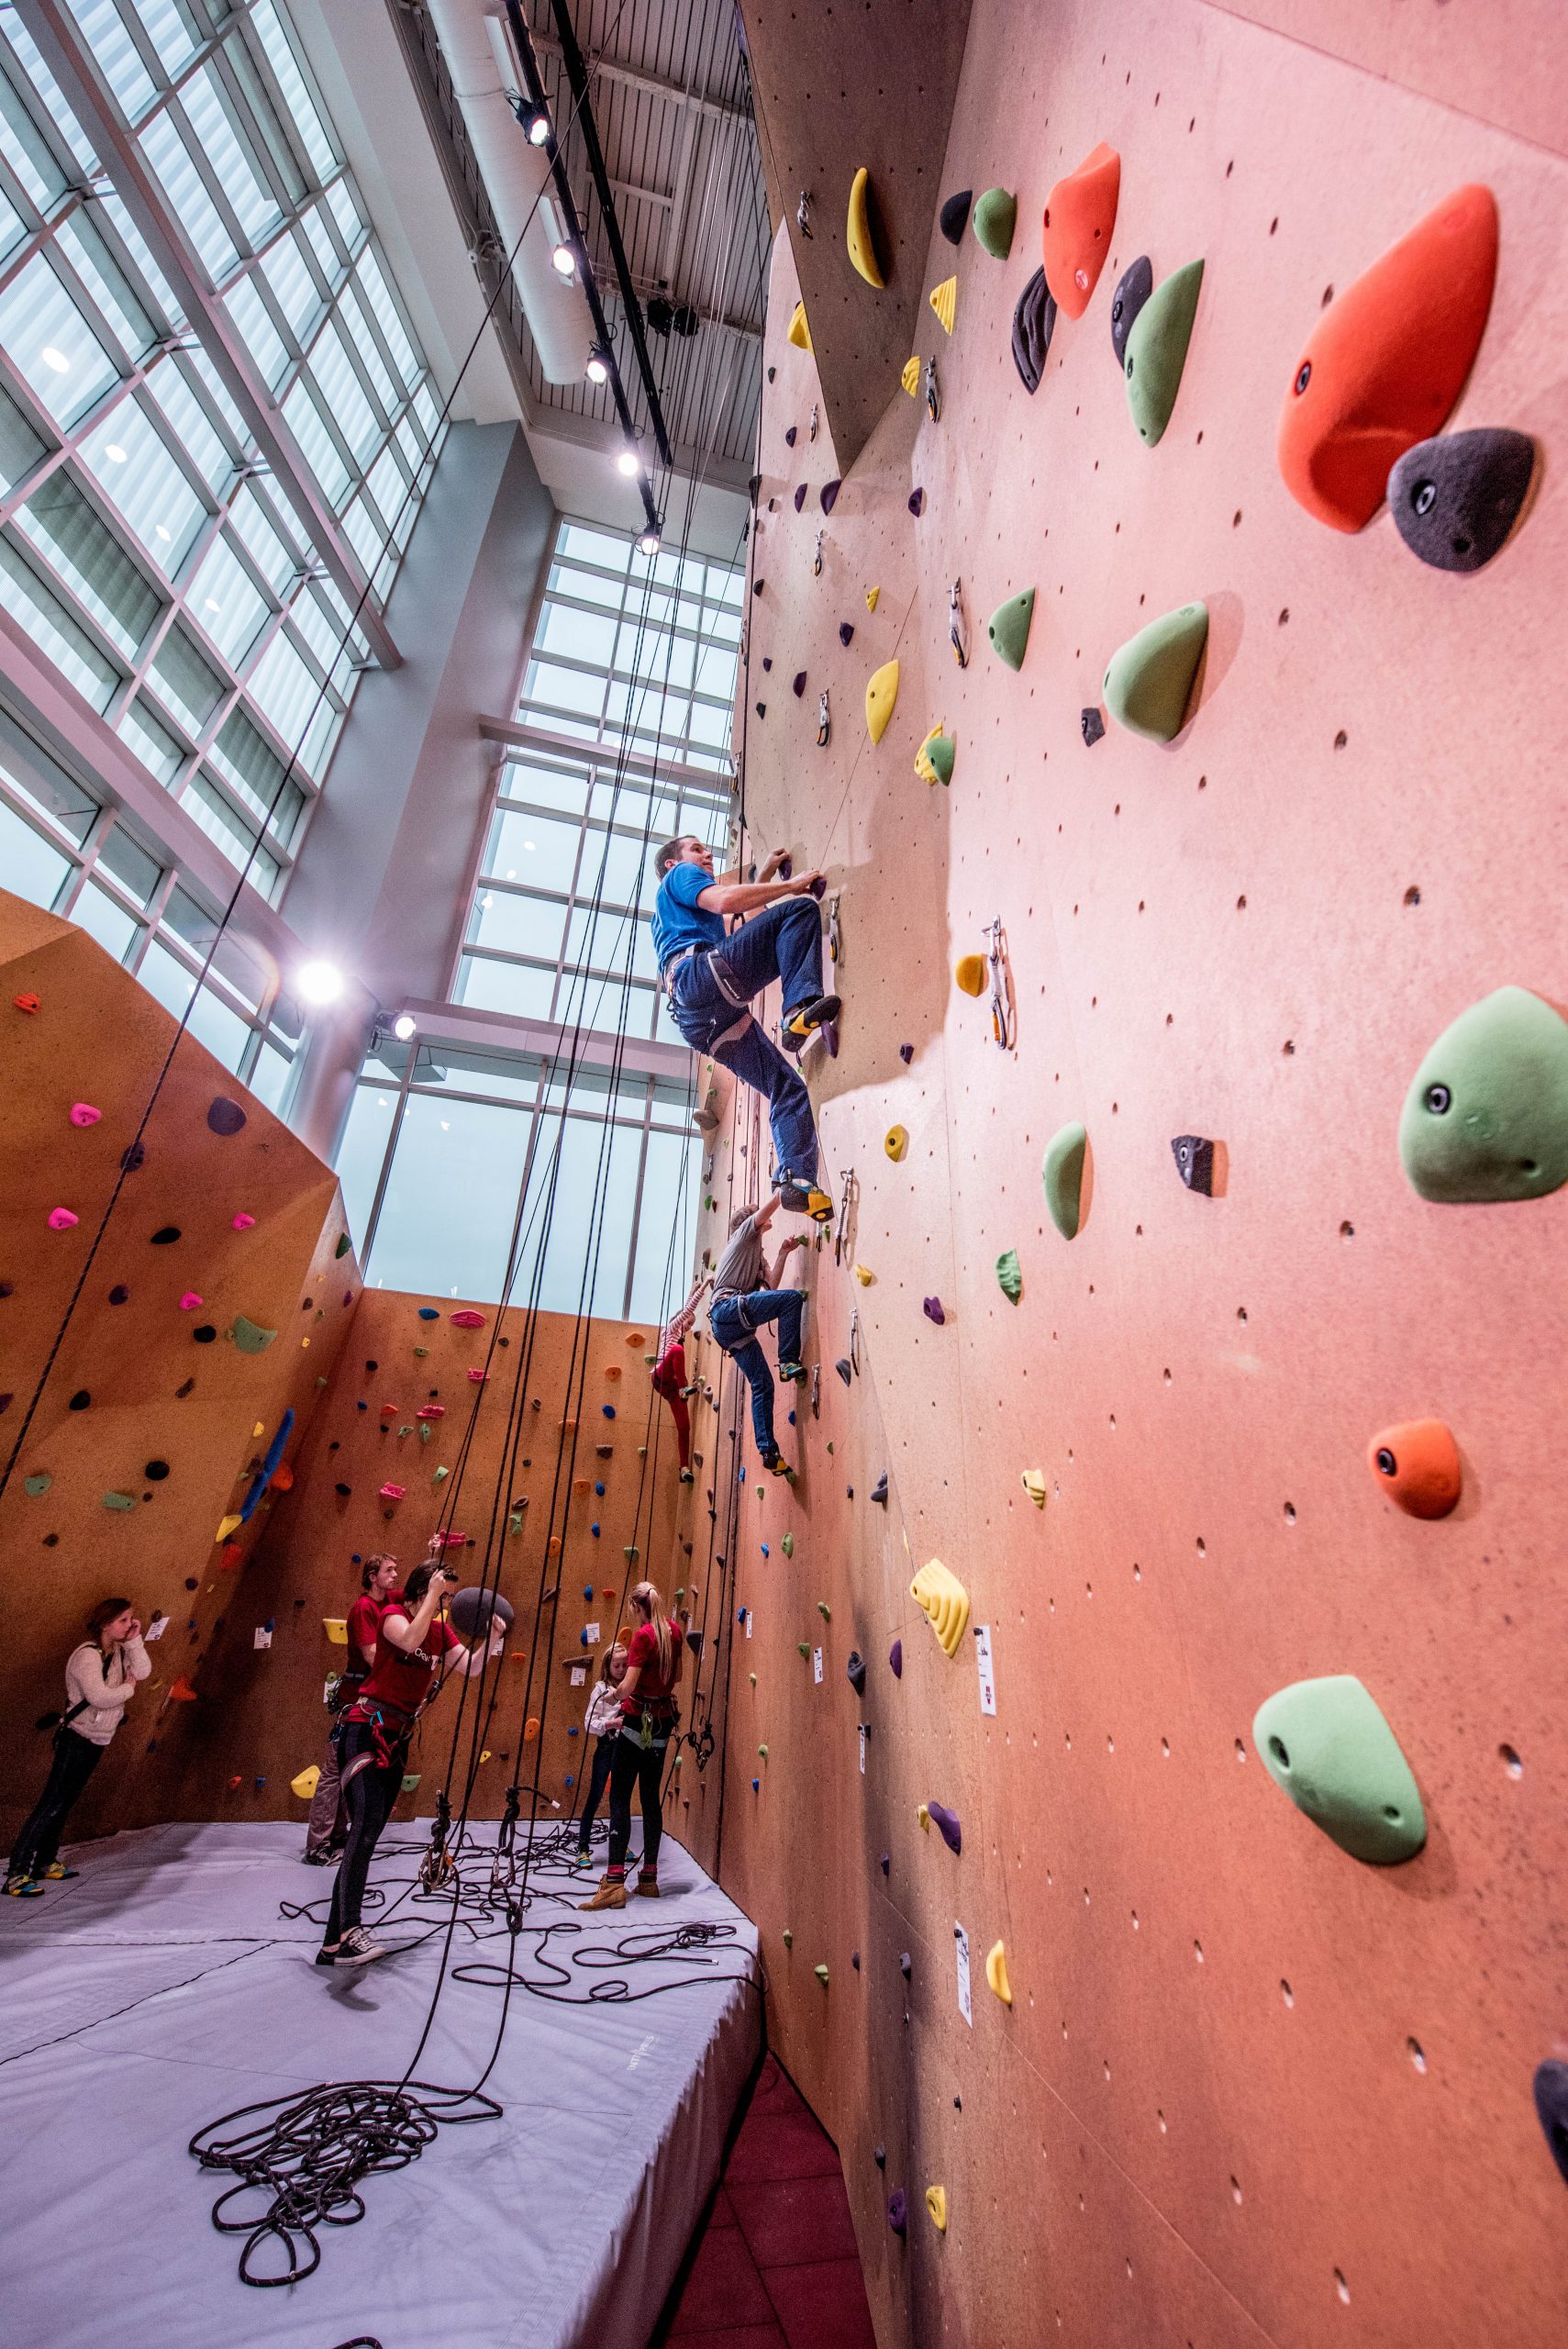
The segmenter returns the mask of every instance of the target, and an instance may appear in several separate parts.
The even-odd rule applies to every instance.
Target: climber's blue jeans
[[[775,1164],[773,1181],[811,1186],[818,1169],[817,1140],[807,1089],[797,1069],[745,1013],[746,1005],[776,979],[781,980],[784,1006],[790,1010],[822,995],[821,918],[817,900],[804,896],[779,900],[746,921],[719,948],[697,952],[675,965],[670,991],[671,1011],[685,1042],[695,1051],[710,1054],[769,1100]]]
[[[709,1309],[710,1329],[717,1343],[730,1355],[748,1382],[751,1392],[753,1430],[758,1450],[765,1462],[777,1453],[773,1415],[774,1383],[754,1330],[771,1319],[777,1322],[778,1354],[781,1364],[799,1362],[805,1299],[800,1289],[754,1291],[743,1297],[723,1296]]]

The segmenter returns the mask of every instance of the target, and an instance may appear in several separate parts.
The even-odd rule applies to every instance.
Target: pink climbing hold
[[[89,1128],[100,1121],[103,1113],[96,1107],[83,1102],[79,1102],[72,1105],[69,1112],[70,1122],[74,1126],[83,1129]]]
[[[484,1327],[485,1316],[473,1308],[464,1308],[451,1313],[449,1318],[455,1327],[472,1330]]]
[[[405,1487],[390,1482],[382,1486],[379,1489],[378,1497],[386,1501],[396,1502],[405,1497]]]
[[[79,1221],[78,1216],[68,1208],[59,1207],[51,1210],[48,1218],[50,1228],[61,1232],[76,1226]]]
[[[252,1216],[242,1211],[234,1216],[231,1219],[232,1228],[242,1232],[254,1228],[257,1219]]]
[[[189,1311],[201,1308],[205,1301],[201,1295],[194,1291],[185,1291],[179,1299],[179,1310]]]
[[[471,1367],[467,1374],[468,1379],[473,1383],[487,1383],[490,1374],[483,1368]]]
[[[416,1411],[416,1418],[419,1420],[438,1420],[445,1416],[445,1406],[436,1403],[422,1407]]]

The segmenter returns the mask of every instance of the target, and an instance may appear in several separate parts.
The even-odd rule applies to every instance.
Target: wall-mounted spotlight
[[[549,114],[542,106],[527,111],[522,117],[526,135],[530,145],[539,149],[548,142],[551,134]]]
[[[638,551],[646,557],[651,558],[659,552],[661,544],[661,533],[658,528],[651,526],[639,535],[637,543]]]
[[[595,345],[590,350],[585,367],[586,380],[596,385],[602,385],[608,381],[610,371],[610,356],[602,347]]]
[[[417,1031],[417,1021],[411,1013],[405,1011],[397,1016],[393,1023],[393,1034],[397,1041],[406,1042],[413,1039]]]
[[[569,244],[562,240],[554,246],[551,256],[553,268],[563,280],[569,280],[574,276],[576,270],[576,258]]]
[[[617,470],[624,478],[635,479],[641,470],[640,460],[635,449],[628,447],[622,450],[617,455],[616,461]]]
[[[323,960],[315,960],[304,965],[299,971],[297,980],[298,992],[312,1007],[325,1007],[338,1000],[342,995],[345,984],[342,973],[333,964]]]

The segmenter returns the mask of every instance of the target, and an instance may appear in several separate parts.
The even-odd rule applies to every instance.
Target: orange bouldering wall
[[[1564,1003],[1559,785],[1568,754],[1559,604],[1568,525],[1549,470],[1568,403],[1551,357],[1568,303],[1558,255],[1568,184],[1558,158],[1415,91],[1461,88],[1459,10],[1402,24],[1404,88],[1218,8],[976,0],[940,188],[1014,191],[1021,227],[1006,263],[931,231],[923,290],[958,275],[951,338],[923,303],[916,358],[937,358],[940,417],[898,385],[823,524],[812,357],[784,340],[797,289],[789,243],[774,246],[744,720],[750,854],[784,846],[838,897],[841,1052],[807,1055],[830,1190],[852,1199],[847,1230],[806,1258],[820,1400],[781,1431],[799,1484],[758,1483],[728,1377],[696,1439],[719,1462],[717,1550],[731,1556],[722,1816],[708,1771],[698,1849],[762,1927],[772,2043],[841,2147],[880,2343],[1153,2344],[1557,2343],[1568,2329],[1560,2248],[1568,2204],[1531,2101],[1536,2065],[1568,2054],[1563,1575],[1558,1486],[1568,1191],[1493,1206],[1418,1197],[1400,1163],[1400,1113],[1422,1057],[1465,1008],[1509,985]],[[1275,459],[1279,408],[1318,317],[1448,193],[1473,182],[1496,196],[1497,281],[1473,368],[1445,429],[1507,424],[1534,436],[1549,468],[1503,551],[1468,578],[1416,562],[1384,509],[1353,537],[1321,527],[1291,498]],[[1398,1865],[1357,1861],[1287,1798],[1253,1743],[1253,1715],[1282,1688],[1339,1675],[1363,1684],[1416,1779],[1426,1843]],[[1047,192],[1102,140],[1122,159],[1112,251],[1079,321],[1061,317],[1032,398],[1009,350]],[[1203,284],[1169,424],[1156,449],[1138,436],[1110,333],[1113,291],[1140,254],[1157,284],[1201,255]],[[1207,640],[1186,713],[1169,742],[1104,724],[1106,663],[1151,622],[1201,603]],[[1447,1514],[1411,1515],[1369,1467],[1369,1446],[1427,1420],[1451,1431],[1462,1472]],[[701,1245],[712,1252],[762,1145],[726,1093]],[[1002,923],[1014,1047],[951,974]],[[1088,1135],[1073,1239],[1048,1210],[1041,1169],[1053,1137],[1080,1122]],[[909,1589],[933,1558],[964,1586],[971,1617],[950,1659]],[[1016,674],[988,646],[987,617],[1032,587],[1032,627]],[[862,718],[867,680],[896,659],[897,704],[874,745]],[[915,753],[940,720],[955,744],[951,785],[919,779]],[[967,1938],[973,2023],[960,2011],[957,1926]],[[953,583],[969,665],[949,649]],[[1001,1942],[1012,2004],[986,1985]]]

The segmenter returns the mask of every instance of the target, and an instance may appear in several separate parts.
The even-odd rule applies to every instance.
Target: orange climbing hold
[[[1379,1486],[1407,1514],[1426,1520],[1438,1520],[1451,1513],[1462,1497],[1462,1473],[1459,1452],[1451,1430],[1441,1420],[1428,1419],[1394,1426],[1374,1435],[1368,1449],[1368,1464]]]
[[[1119,196],[1120,159],[1118,151],[1103,141],[1068,175],[1052,186],[1045,207],[1042,228],[1042,259],[1048,290],[1062,313],[1074,320],[1083,316],[1109,252]]]
[[[1279,425],[1277,453],[1281,473],[1293,496],[1317,519],[1345,533],[1360,530],[1384,503],[1390,469],[1408,450],[1439,431],[1457,400],[1478,350],[1492,300],[1499,228],[1490,189],[1472,183],[1453,192],[1329,306],[1297,358]]]
[[[524,1743],[530,1743],[538,1740],[540,1726],[539,1720],[536,1717],[529,1717],[525,1723],[524,1735]]]
[[[176,1702],[188,1703],[196,1701],[197,1693],[190,1685],[184,1676],[181,1675],[175,1679],[169,1691],[170,1699]]]

